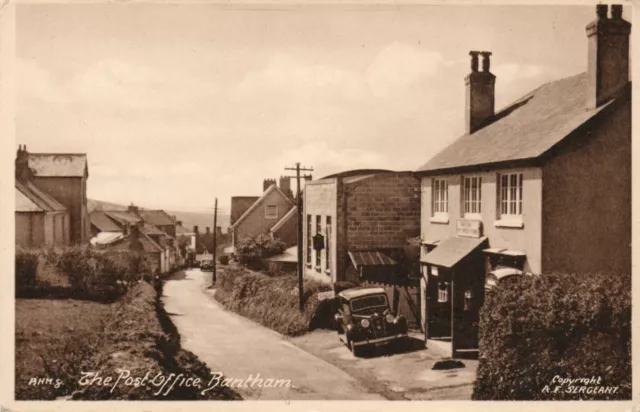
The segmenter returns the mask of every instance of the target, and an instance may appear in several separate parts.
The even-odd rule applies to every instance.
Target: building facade
[[[380,276],[388,275],[386,280],[392,282],[397,273],[397,265],[408,239],[418,235],[420,228],[420,181],[409,172],[395,172],[380,170],[356,170],[306,182],[303,199],[303,253],[305,276],[329,283],[348,281],[359,283],[370,274],[381,268]],[[375,258],[367,262],[361,259],[365,254]],[[320,240],[320,244],[314,244],[314,237]]]
[[[493,107],[495,77],[490,72],[490,52],[471,52],[471,72],[466,79],[466,133],[416,171],[422,180],[421,236],[424,244],[421,252],[423,312],[427,337],[449,341],[453,352],[477,348],[478,312],[484,301],[485,284],[503,277],[526,274],[563,273],[584,276],[594,272],[605,272],[623,276],[631,274],[631,99],[629,79],[629,42],[630,24],[623,19],[621,6],[612,5],[610,17],[607,5],[598,5],[596,20],[587,26],[588,49],[588,72],[543,85],[496,114]],[[478,57],[483,56],[483,71],[478,70]]]

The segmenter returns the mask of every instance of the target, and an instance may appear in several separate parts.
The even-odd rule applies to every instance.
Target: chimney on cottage
[[[211,234],[210,227],[207,226],[206,229],[206,235],[210,235]]]
[[[32,177],[32,172],[28,165],[28,153],[26,145],[19,145],[16,156],[15,165],[15,176],[17,180],[24,182],[28,180]]]
[[[490,122],[495,113],[495,81],[496,77],[490,72],[490,57],[492,53],[487,51],[470,51],[471,61],[471,73],[465,77],[466,95],[465,121],[466,133],[471,134],[485,126]],[[482,56],[482,71],[479,70],[479,56]]]
[[[216,238],[220,238],[224,235],[223,234],[221,226],[216,226],[216,230],[215,234]]]
[[[282,191],[286,193],[289,191],[290,191],[290,178],[286,176],[280,176],[279,181],[279,187]]]
[[[598,107],[612,99],[625,87],[629,80],[629,43],[631,28],[631,24],[622,18],[623,5],[611,5],[611,18],[608,17],[608,5],[601,4],[596,6],[596,19],[586,26],[586,31],[588,39],[588,75],[587,108],[592,109]]]
[[[128,206],[127,211],[129,212],[137,215],[139,211],[138,207],[132,203]]]
[[[176,220],[176,225],[181,226],[182,226],[182,222],[183,224],[182,220]]]
[[[271,186],[276,184],[276,180],[274,179],[264,179],[263,182],[263,192],[265,191]]]

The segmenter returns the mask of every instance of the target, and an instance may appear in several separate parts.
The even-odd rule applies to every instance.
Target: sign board
[[[462,219],[458,219],[457,222],[456,233],[458,236],[471,237],[478,238],[482,236],[482,222],[478,220]]]

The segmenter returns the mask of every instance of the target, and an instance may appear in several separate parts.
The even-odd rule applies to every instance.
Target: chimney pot
[[[483,72],[489,72],[490,70],[490,57],[492,54],[493,53],[486,51],[484,51],[480,53],[482,55],[483,59]]]
[[[615,4],[611,6],[611,11],[612,19],[617,20],[621,20],[622,18],[623,9],[622,5],[616,4]]]
[[[479,60],[478,57],[480,53],[481,52],[475,51],[470,51],[469,54],[471,57],[471,68],[472,72],[477,72],[478,70],[478,64]]]
[[[599,20],[605,20],[607,19],[608,5],[606,4],[600,4],[596,6],[596,10],[597,16]]]

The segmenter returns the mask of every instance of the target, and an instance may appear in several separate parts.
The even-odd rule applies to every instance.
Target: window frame
[[[482,186],[483,180],[481,175],[463,175],[461,178],[461,217],[468,219],[476,219],[480,220],[482,215]],[[475,182],[475,188],[473,185]]]
[[[306,216],[307,229],[306,227],[307,240],[306,249],[307,253],[306,254],[306,262],[307,266],[311,266],[312,258],[311,254],[312,254],[313,247],[312,242],[312,215],[308,214]]]
[[[320,250],[315,250],[315,267],[316,271],[321,271],[322,265],[322,251]],[[315,218],[316,222],[316,235],[321,234],[322,230],[322,216],[317,214]]]
[[[325,219],[325,271],[327,274],[331,274],[330,249],[331,236],[332,226],[333,220],[331,216],[326,216]]]
[[[433,223],[449,223],[449,184],[448,179],[444,177],[439,178],[432,178],[431,183],[431,217],[430,221]]]
[[[265,219],[271,219],[269,220],[278,219],[278,205],[276,204],[266,204],[265,207]],[[275,208],[275,213],[274,215],[270,215],[268,211],[269,211],[269,208]]]
[[[523,220],[524,212],[523,208],[524,188],[524,171],[510,171],[497,174],[497,219],[494,226],[501,227],[512,227],[519,228],[523,227]]]

